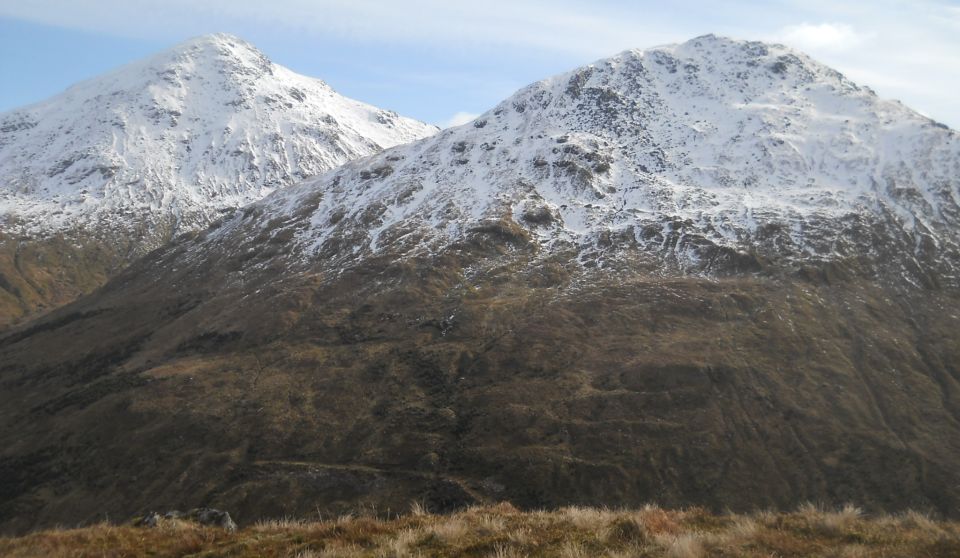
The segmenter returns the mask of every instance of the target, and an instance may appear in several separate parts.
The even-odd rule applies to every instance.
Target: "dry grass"
[[[635,511],[569,507],[553,511],[520,512],[507,503],[494,506],[474,507],[450,515],[435,515],[416,505],[407,516],[385,519],[366,516],[345,516],[325,521],[276,520],[259,522],[233,533],[177,520],[165,520],[157,528],[141,528],[103,523],[80,529],[43,531],[16,538],[0,538],[0,557],[59,557],[194,556],[336,558],[378,557],[387,558],[449,556],[507,558],[534,556],[565,558],[609,557],[614,558],[655,557],[677,558],[799,556],[863,558],[889,556],[960,557],[960,523],[940,521],[916,512],[870,518],[851,505],[835,511],[807,504],[792,513],[760,512],[748,515],[713,515],[701,509],[665,510],[652,505]]]

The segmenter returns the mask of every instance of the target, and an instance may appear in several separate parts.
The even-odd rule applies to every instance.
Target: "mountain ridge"
[[[157,54],[78,84],[48,100],[0,115],[0,325],[61,303],[90,290],[130,262],[180,233],[204,227],[223,214],[304,178],[331,169],[351,159],[436,132],[436,128],[339,95],[323,81],[298,75],[272,62],[250,44],[230,35],[218,34],[194,38]]]
[[[181,236],[122,271],[95,293],[0,336],[0,529],[16,531],[60,523],[203,505],[227,510],[248,522],[265,517],[342,514],[359,507],[399,509],[416,499],[437,512],[497,500],[532,509],[566,505],[638,506],[647,502],[737,510],[795,507],[799,502],[856,503],[868,511],[927,509],[952,517],[960,500],[960,318],[956,268],[956,135],[893,103],[885,103],[826,68],[774,46],[702,37],[682,46],[625,54],[528,86],[470,124],[354,161],[224,216],[205,230]]]
[[[960,151],[956,134],[895,102],[882,101],[834,71],[782,47],[705,36],[677,46],[628,51],[571,72],[533,84],[470,123],[423,141],[345,166],[257,204],[271,220],[296,213],[324,189],[317,215],[299,220],[292,243],[308,261],[328,238],[357,236],[354,254],[375,253],[392,228],[416,230],[426,244],[445,236],[447,241],[486,221],[499,221],[505,211],[540,244],[588,244],[601,235],[629,235],[653,254],[657,243],[675,245],[672,264],[693,270],[704,267],[700,251],[757,252],[760,259],[843,260],[870,257],[877,263],[876,242],[912,250],[901,259],[902,272],[916,281],[956,281],[960,208],[956,174]],[[940,258],[945,265],[934,279],[922,271]],[[877,227],[885,228],[897,238],[876,238]],[[917,170],[909,170],[908,161],[922,161]],[[705,48],[717,58],[704,62]],[[669,93],[682,85],[683,95]]]
[[[324,82],[298,75],[272,62],[250,44],[230,35],[220,34],[194,38],[163,52],[76,85],[51,99],[0,115],[0,173],[6,185],[3,211],[27,220],[34,234],[47,229],[62,230],[91,213],[135,211],[170,213],[190,227],[209,222],[219,208],[240,206],[280,187],[380,149],[433,133],[435,128],[338,95]],[[31,194],[61,211],[44,211],[45,226],[29,221],[34,211],[28,196],[18,197],[18,193]]]

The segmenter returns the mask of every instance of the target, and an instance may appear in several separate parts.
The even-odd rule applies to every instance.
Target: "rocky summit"
[[[0,337],[0,524],[9,531],[161,508],[207,506],[230,510],[240,523],[263,517],[344,512],[362,506],[396,510],[417,499],[438,512],[476,502],[508,501],[529,508],[570,504],[634,506],[653,501],[670,506],[701,505],[717,509],[793,508],[800,502],[855,503],[869,510],[927,509],[956,516],[960,496],[960,313],[958,304],[960,139],[948,129],[783,46],[705,36],[677,45],[628,52],[526,87],[471,123],[360,159],[262,199],[139,259],[96,293]]]
[[[320,80],[302,76],[271,62],[263,53],[235,36],[216,34],[193,39],[157,55],[84,82],[44,102],[0,115],[0,325],[42,308],[55,306],[93,288],[132,260],[157,247],[179,233],[205,227],[225,212],[262,198],[269,193],[362,156],[436,133],[436,128],[342,96]]]

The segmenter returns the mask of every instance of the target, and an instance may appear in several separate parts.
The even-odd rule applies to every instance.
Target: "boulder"
[[[175,510],[169,511],[163,514],[153,511],[148,512],[143,516],[135,521],[133,524],[139,527],[157,527],[163,520],[183,520],[192,521],[201,525],[219,527],[231,532],[236,531],[238,527],[228,512],[210,508],[196,508],[186,513]]]
[[[237,530],[237,526],[228,512],[210,508],[197,508],[192,510],[187,514],[187,518],[196,522],[202,525],[216,526],[232,532]]]

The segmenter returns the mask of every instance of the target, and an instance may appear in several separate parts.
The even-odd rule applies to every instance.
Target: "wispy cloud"
[[[448,42],[510,45],[573,52],[589,52],[598,56],[632,46],[638,37],[655,42],[670,36],[651,20],[645,21],[634,17],[620,20],[601,8],[567,0],[524,0],[476,2],[451,2],[447,0],[409,0],[405,2],[389,2],[373,0],[282,0],[271,2],[256,0],[128,0],[124,2],[92,0],[81,3],[69,0],[33,0],[29,2],[0,0],[0,15],[88,30],[140,36],[168,34],[171,24],[190,29],[200,24],[254,22],[359,40],[425,42],[433,44]]]
[[[462,125],[474,120],[479,114],[467,112],[457,112],[444,122],[440,124],[440,128],[447,128]]]
[[[495,80],[515,57],[524,57],[528,68],[537,53],[544,69],[522,76],[529,83],[561,70],[630,48],[680,41],[708,32],[752,39],[769,39],[789,44],[848,74],[874,78],[879,94],[896,97],[960,128],[960,108],[953,99],[960,88],[960,8],[951,0],[778,0],[771,2],[732,0],[721,4],[704,0],[676,0],[668,4],[641,0],[595,0],[589,3],[572,0],[487,0],[483,2],[458,2],[447,0],[272,0],[126,0],[122,3],[111,0],[0,0],[0,16],[104,33],[150,39],[176,39],[217,30],[271,29],[344,42],[344,56],[349,56],[350,45],[381,45],[392,50],[411,48],[454,54],[461,59],[497,60],[501,68],[460,66],[477,73],[475,82]],[[488,107],[499,101],[490,86]],[[462,104],[458,106],[475,111],[487,107]]]
[[[781,31],[780,35],[785,43],[801,49],[821,49],[844,50],[855,47],[863,43],[865,39],[863,35],[856,32],[852,26],[845,24],[828,23],[814,24],[803,23],[803,24],[788,26]]]
[[[900,99],[911,107],[960,129],[960,110],[955,101],[955,91],[960,90],[960,35],[960,9],[938,0],[878,0],[869,4],[845,3],[841,5],[823,0],[792,0],[795,5],[821,17],[820,22],[786,25],[764,38],[780,41],[804,51],[825,63],[840,70],[859,83],[872,87],[883,97]]]

